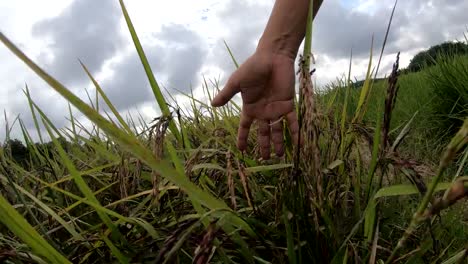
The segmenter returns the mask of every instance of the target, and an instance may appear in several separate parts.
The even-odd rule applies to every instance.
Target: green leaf
[[[330,262],[332,264],[342,264],[347,262],[347,256],[348,248],[347,246],[339,249],[335,254],[333,258]]]
[[[177,241],[172,247],[168,253],[164,256],[164,260],[163,264],[167,263],[171,263],[172,258],[174,255],[182,246],[189,237],[189,236],[200,223],[200,221],[196,221],[196,222],[191,225],[191,226],[184,230],[183,234],[179,237],[178,237]]]
[[[77,232],[73,226],[68,223],[54,211],[48,206],[38,199],[32,194],[20,186],[16,184],[15,185],[16,188],[23,193],[28,197],[46,212],[54,219],[64,227],[73,237],[76,241],[85,241],[84,237],[83,237]],[[7,180],[3,177],[1,178],[5,181]]]
[[[368,66],[368,67],[365,80],[363,86],[361,90],[360,96],[355,114],[353,121],[353,123],[357,121],[359,122],[361,121],[365,111],[365,108],[362,112],[362,107],[366,105],[367,100],[368,100],[371,88],[372,88],[370,84],[371,82],[371,67],[372,63],[373,51],[374,37],[372,37]]]
[[[202,164],[197,164],[192,167],[192,171],[195,171],[201,169],[211,169],[223,171],[226,171],[226,169],[217,164],[209,163],[200,163]]]
[[[343,161],[338,159],[339,160],[336,160],[329,164],[327,168],[330,170],[333,170],[338,167],[344,164],[344,162]]]
[[[239,69],[239,65],[236,60],[230,48],[226,42],[227,41],[223,40],[224,43],[226,48],[228,51],[231,58],[233,62],[237,69],[238,67]]]
[[[53,134],[48,124],[44,120],[44,124],[61,158],[64,165],[69,171],[73,178],[75,183],[86,198],[88,200],[98,205],[100,205],[99,201],[94,195],[92,191],[89,187],[86,182],[68,157],[67,154]],[[109,217],[108,215],[98,210],[97,213],[101,219],[112,232],[114,240],[120,240],[126,244],[128,243]]]
[[[288,168],[292,168],[293,166],[293,164],[275,164],[271,165],[268,165],[251,167],[245,168],[246,172],[250,172],[251,173],[268,171],[275,170],[283,169]]]
[[[284,205],[283,208],[283,216],[282,216],[286,231],[287,249],[289,262],[294,264],[297,263],[297,258],[295,250],[294,239],[294,235],[291,227],[289,223],[291,216],[292,218],[292,213],[288,211],[286,207]]]
[[[129,258],[125,257],[113,244],[106,236],[103,236],[101,237],[106,244],[110,249],[114,257],[116,257],[120,264],[121,263],[125,263],[123,264],[129,263]]]
[[[40,235],[16,210],[12,207],[4,197],[0,193],[0,221],[10,230],[30,247],[37,254],[45,258],[51,263],[71,263],[63,256],[58,252],[43,238]]]
[[[128,218],[123,216],[116,212],[106,208],[99,204],[97,204],[85,198],[80,197],[74,194],[57,187],[53,184],[48,183],[41,179],[31,175],[34,179],[45,186],[50,188],[76,200],[81,203],[83,203],[88,205],[98,212],[101,212],[118,219],[121,221],[139,225],[146,230],[148,230],[148,225],[153,227],[139,217],[136,222],[135,218]],[[123,198],[122,200],[116,201],[106,206],[113,206],[125,200]],[[156,231],[151,231],[148,231],[148,233],[153,236]],[[22,172],[28,175],[28,172],[24,171]],[[133,197],[136,197],[142,194],[138,194]],[[149,194],[152,191],[147,191]],[[130,195],[128,199],[132,198]],[[166,187],[169,188],[175,188],[173,187]],[[99,189],[98,191],[95,193],[99,193]]]
[[[410,130],[411,125],[414,119],[418,113],[420,111],[416,111],[412,117],[407,123],[401,131],[395,140],[391,147],[390,152],[391,153],[395,152],[395,151],[398,146],[409,132]]]
[[[464,259],[462,258],[466,258],[468,249],[465,249],[457,253],[448,259],[441,263],[444,264],[448,264],[463,263],[459,261]]]
[[[367,239],[367,242],[370,242],[372,240],[374,227],[375,225],[377,209],[377,204],[375,200],[371,200],[368,205],[365,211],[364,230],[364,235]]]
[[[147,76],[154,95],[162,112],[163,116],[171,116],[170,110],[158,84],[154,76],[153,72],[146,56],[130,18],[124,3],[123,0],[119,0],[122,11],[129,30],[134,44],[143,66]],[[181,136],[174,122],[171,120],[169,125],[169,129],[181,144]]]
[[[368,170],[367,184],[365,192],[365,201],[368,201],[371,196],[371,194],[373,191],[373,182],[379,159],[379,149],[381,137],[382,121],[382,115],[378,114],[376,122],[377,122],[375,132],[374,131],[373,144],[372,155],[370,167],[369,172]],[[381,108],[379,104],[379,109]],[[382,112],[377,112],[380,113]]]
[[[104,101],[112,112],[119,122],[125,129],[127,132],[131,134],[132,132],[129,126],[128,125],[111,102],[100,86],[91,74],[85,65],[80,61],[80,63],[82,67],[94,85],[96,89],[96,90],[102,97]]]
[[[223,201],[217,199],[207,192],[202,190],[183,175],[181,175],[175,171],[167,160],[157,160],[154,156],[150,149],[144,147],[135,137],[124,132],[103,117],[66,88],[59,82],[49,75],[32,61],[23,53],[0,32],[0,40],[15,54],[55,90],[59,93],[96,124],[111,138],[125,149],[144,162],[157,172],[178,186],[183,190],[193,199],[211,209],[230,209]]]
[[[40,142],[43,143],[44,143],[42,135],[37,118],[32,102],[33,102],[31,98],[28,86],[26,84],[24,93],[25,93],[28,100],[28,104],[30,108],[31,113],[33,118],[34,124],[39,137]]]
[[[381,188],[374,196],[374,199],[377,199],[383,197],[397,196],[408,195],[419,194],[419,192],[415,186],[411,184],[402,184],[398,185],[394,185],[386,187]],[[435,188],[435,192],[445,190],[450,188],[452,184],[450,181],[450,183],[446,182],[447,183],[439,183]],[[463,179],[468,178],[467,176],[463,176],[465,177],[459,177],[459,179]],[[465,186],[468,186],[468,183],[465,183]]]

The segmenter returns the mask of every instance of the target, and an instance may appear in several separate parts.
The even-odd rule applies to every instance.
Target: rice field
[[[401,74],[398,55],[388,78],[374,83],[377,65],[370,59],[363,87],[353,88],[350,75],[341,82],[331,84],[326,92],[315,90],[311,82],[310,45],[306,45],[300,60],[298,107],[302,145],[297,149],[285,132],[285,156],[261,160],[254,128],[245,153],[235,147],[241,107],[233,101],[223,107],[215,108],[189,94],[191,106],[187,108],[164,96],[150,67],[124,4],[120,1],[123,14],[162,115],[147,124],[137,117],[123,118],[83,63],[82,67],[95,87],[95,102],[86,103],[41,68],[0,32],[0,41],[52,88],[93,122],[93,128],[83,126],[69,108],[70,127],[62,129],[53,125],[31,96],[27,86],[25,92],[37,131],[48,131],[39,138],[51,138],[50,142],[35,143],[20,118],[16,120],[22,131],[27,153],[21,163],[15,158],[8,143],[0,149],[0,261],[8,263],[340,263],[466,263],[468,252],[468,165],[468,119],[463,105],[454,117],[458,124],[444,130],[448,116],[435,118],[429,106],[425,109],[415,97],[420,93],[433,103],[435,97],[423,91],[426,86],[467,89],[466,85],[468,64],[466,58],[440,64],[422,73]],[[209,99],[219,90],[218,81],[204,83],[205,94]],[[99,101],[111,110],[107,115],[101,114]],[[443,137],[430,138],[435,132],[451,131]],[[310,29],[305,42],[311,42]],[[172,112],[168,105],[175,106]]]

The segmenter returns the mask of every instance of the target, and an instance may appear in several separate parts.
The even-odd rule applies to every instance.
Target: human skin
[[[237,145],[239,150],[244,151],[247,146],[247,140],[252,123],[256,120],[258,127],[258,142],[262,159],[270,159],[271,145],[273,144],[276,155],[281,157],[284,153],[283,118],[287,121],[294,144],[298,144],[299,132],[299,127],[294,105],[295,88],[295,81],[294,62],[300,45],[305,35],[309,5],[310,0],[276,0],[267,24],[255,51],[237,70],[232,73],[225,86],[213,99],[211,103],[214,107],[222,106],[229,102],[235,94],[240,92],[243,104],[238,132]],[[315,16],[323,0],[314,0],[314,16]]]

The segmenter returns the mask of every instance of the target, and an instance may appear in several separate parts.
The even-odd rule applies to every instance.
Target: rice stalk
[[[386,263],[391,263],[395,258],[399,250],[404,247],[404,245],[407,240],[417,228],[419,224],[424,220],[424,213],[428,205],[431,200],[436,187],[440,180],[444,172],[447,168],[455,156],[468,142],[468,119],[466,119],[462,127],[450,142],[442,156],[436,175],[424,196],[417,210],[414,214],[409,225],[393,250],[391,256],[387,259]],[[458,197],[458,194],[453,196]]]

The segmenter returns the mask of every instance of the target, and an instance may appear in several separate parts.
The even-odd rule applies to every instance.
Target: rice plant
[[[401,89],[398,55],[388,78],[379,83],[373,81],[378,67],[374,70],[371,47],[367,77],[354,105],[352,99],[351,74],[343,81],[335,85],[328,95],[321,95],[312,85],[310,67],[312,19],[310,14],[304,52],[300,59],[298,108],[303,146],[297,149],[286,136],[286,156],[268,161],[261,159],[257,144],[251,136],[245,154],[238,151],[235,143],[240,107],[233,102],[221,108],[214,108],[190,94],[185,94],[191,101],[190,107],[184,108],[171,98],[165,98],[151,69],[123,1],[119,1],[124,17],[162,115],[148,124],[134,117],[124,120],[82,61],[81,66],[96,88],[96,102],[87,104],[36,64],[0,31],[0,41],[40,77],[94,123],[92,128],[81,125],[69,107],[70,127],[60,129],[52,123],[30,95],[28,86],[24,90],[37,131],[46,131],[47,135],[39,135],[42,144],[35,143],[19,117],[14,123],[21,127],[27,150],[26,158],[19,162],[15,157],[8,137],[11,125],[7,125],[7,143],[0,150],[0,260],[10,263],[247,263],[395,263],[462,263],[468,253],[467,205],[461,201],[468,195],[468,178],[465,174],[468,154],[468,119],[464,120],[440,157],[440,164],[432,168],[434,177],[423,177],[417,163],[400,152],[413,125],[414,118],[408,120],[395,136],[391,123]],[[210,99],[211,91],[219,89],[217,80],[206,80],[203,87]],[[105,117],[99,111],[99,97],[111,111]],[[386,93],[375,100],[370,99],[379,84]],[[452,164],[456,169],[452,176],[447,169]],[[374,113],[370,122],[368,116],[371,108]],[[168,103],[177,110],[171,112]]]

